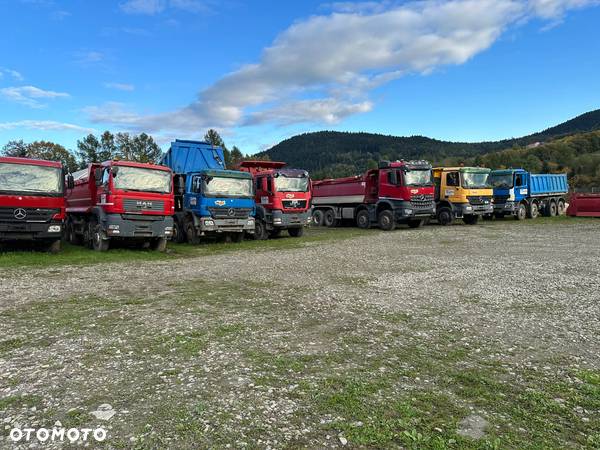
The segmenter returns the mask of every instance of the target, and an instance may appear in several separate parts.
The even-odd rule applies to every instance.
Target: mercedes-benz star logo
[[[235,210],[231,208],[228,211],[228,215],[229,217],[233,217],[235,214]]]
[[[13,214],[16,219],[21,220],[25,219],[27,215],[27,213],[25,209],[21,208],[16,208],[18,209],[15,209]]]

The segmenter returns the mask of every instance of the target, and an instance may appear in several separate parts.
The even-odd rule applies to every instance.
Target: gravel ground
[[[600,447],[600,264],[600,220],[561,220],[536,223],[496,222],[476,226],[430,227],[386,233],[375,231],[359,238],[306,243],[303,248],[234,252],[181,260],[1,270],[0,277],[0,396],[1,445],[16,448],[7,436],[12,427],[74,427],[107,428],[107,448],[257,448],[318,447],[489,448]],[[65,446],[56,442],[43,448]],[[93,414],[102,408],[110,414]]]

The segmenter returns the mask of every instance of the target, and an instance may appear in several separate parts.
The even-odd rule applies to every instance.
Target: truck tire
[[[357,213],[356,218],[356,223],[357,227],[362,229],[366,229],[370,228],[370,215],[368,211],[364,209],[362,209]]]
[[[193,221],[189,219],[188,219],[183,223],[185,224],[185,228],[186,238],[187,242],[193,245],[197,245],[200,244],[200,237],[199,237],[195,227]]]
[[[103,252],[108,251],[110,245],[110,241],[102,238],[102,228],[100,224],[96,222],[91,223],[92,234],[91,236],[92,246],[95,251]]]
[[[379,228],[385,231],[393,231],[395,228],[395,220],[392,211],[388,210],[384,210],[379,213],[378,220]]]
[[[564,200],[563,199],[559,199],[557,205],[557,215],[560,216],[564,216],[566,212],[566,205]]]
[[[536,219],[539,215],[539,206],[537,202],[532,202],[529,208],[528,215],[529,218],[532,219]]]
[[[555,217],[557,214],[557,206],[556,202],[552,200],[548,205],[547,208],[548,212],[547,213],[549,217]]]
[[[150,248],[155,251],[160,252],[164,252],[166,251],[167,243],[167,239],[165,238],[158,238],[153,240],[150,244]]]
[[[437,215],[437,219],[439,224],[443,226],[447,226],[452,224],[453,220],[453,216],[452,211],[449,207],[443,207],[438,210]]]
[[[422,228],[425,223],[425,219],[413,219],[408,221],[408,226],[411,228]]]
[[[255,231],[253,236],[254,240],[264,240],[268,239],[268,233],[266,228],[266,224],[261,220],[256,220],[255,223]]]
[[[313,223],[317,226],[323,226],[324,214],[322,210],[318,210],[318,209],[314,211],[312,217]]]
[[[515,219],[520,221],[525,219],[527,215],[527,209],[525,205],[523,204],[519,204],[517,211],[514,217],[515,217]]]
[[[50,253],[55,254],[60,252],[61,248],[61,239],[53,241],[48,245],[47,251]]]
[[[480,216],[476,215],[464,215],[463,218],[463,222],[468,225],[475,225],[478,223],[479,219]]]
[[[324,214],[323,223],[324,226],[329,227],[334,227],[336,222],[335,218],[335,214],[333,210],[332,209],[328,209]]]
[[[302,237],[304,233],[304,228],[302,227],[298,227],[300,228],[292,228],[288,229],[288,232],[291,237],[297,238]]]
[[[177,220],[175,220],[174,223],[173,228],[173,232],[172,241],[176,243],[182,243],[186,242],[186,233],[184,228],[181,223]]]
[[[77,234],[75,228],[75,227],[72,221],[68,221],[66,228],[67,240],[70,244],[75,245],[81,245],[83,240],[81,235]]]

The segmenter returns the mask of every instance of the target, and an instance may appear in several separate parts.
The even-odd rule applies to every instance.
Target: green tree
[[[224,159],[225,167],[229,167],[233,165],[231,153],[227,148],[223,140],[220,135],[217,131],[213,129],[209,129],[204,136],[204,140],[211,145],[221,147],[223,151],[224,155]]]
[[[10,141],[3,147],[2,152],[3,156],[18,157],[28,157],[28,146],[23,140],[15,141]]]
[[[233,146],[230,156],[232,165],[234,165],[244,160],[244,156],[237,146]]]
[[[28,149],[28,157],[53,161],[60,161],[65,169],[71,172],[76,171],[78,167],[76,160],[73,154],[62,145],[47,141],[36,141],[27,145]]]
[[[79,162],[79,167],[84,168],[88,166],[88,164],[95,162],[101,162],[99,158],[100,148],[100,143],[96,137],[92,134],[89,134],[81,140],[77,140],[77,149],[78,147],[77,155]]]
[[[143,163],[157,163],[160,159],[162,155],[162,152],[160,148],[155,142],[153,138],[145,133],[142,133],[131,138],[130,149],[132,156],[132,160]]]

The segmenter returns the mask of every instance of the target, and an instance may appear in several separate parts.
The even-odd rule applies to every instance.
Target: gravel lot
[[[0,446],[16,448],[7,435],[13,427],[90,427],[104,426],[108,431],[106,448],[287,448],[291,447],[508,448],[600,448],[600,220],[559,220],[533,222],[497,221],[475,226],[431,227],[387,233],[371,230],[351,239],[337,239],[335,230],[320,231],[332,238],[313,242],[309,237],[301,248],[244,250],[166,261],[144,261],[19,269],[12,267],[0,270]],[[93,414],[102,405],[115,415],[102,419]],[[45,443],[44,448],[65,446]]]

